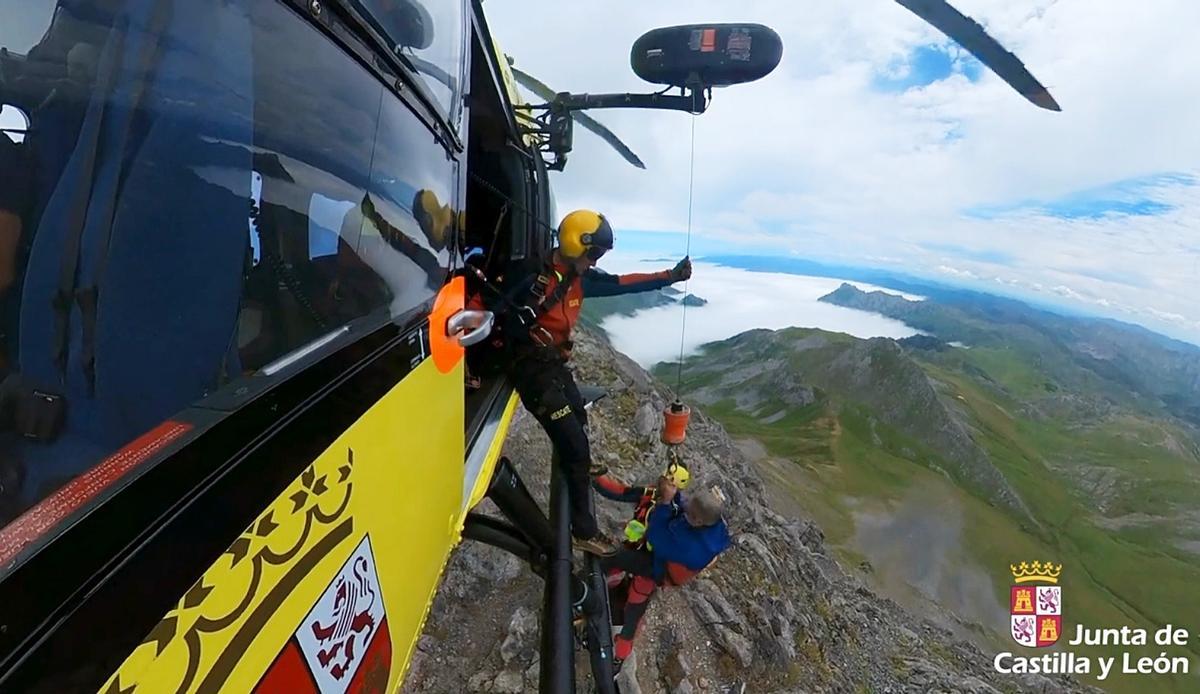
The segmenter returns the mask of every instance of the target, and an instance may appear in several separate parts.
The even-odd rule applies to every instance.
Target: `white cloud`
[[[942,273],[957,278],[978,279],[978,277],[975,273],[968,270],[960,269],[945,265],[939,265],[937,270]]]
[[[686,329],[683,333],[685,354],[691,354],[702,344],[725,339],[754,328],[816,327],[866,338],[879,336],[897,338],[907,337],[919,332],[901,322],[875,314],[816,301],[840,286],[841,280],[771,273],[752,272],[704,263],[696,263],[695,273],[685,290],[709,302],[704,306],[687,308]],[[645,366],[678,359],[684,322],[682,305],[673,305],[641,311],[632,317],[619,316],[608,319],[602,326],[618,349]],[[616,253],[604,260],[605,269],[611,272],[650,271],[660,269],[659,263],[637,261],[630,256]],[[885,289],[883,291],[917,301],[921,297]],[[881,288],[853,281],[862,291],[873,291]],[[682,283],[675,288],[684,290]]]
[[[965,214],[975,208],[1055,198],[1115,182],[1175,170],[1199,174],[1200,90],[1193,89],[1200,62],[1193,34],[1200,21],[1200,4],[1189,0],[954,0],[956,6],[982,22],[1050,88],[1065,110],[1055,114],[1035,108],[986,70],[976,84],[960,74],[906,93],[881,92],[872,86],[877,76],[898,68],[916,45],[942,41],[941,35],[891,0],[801,4],[781,0],[669,3],[573,3],[491,0],[485,5],[494,33],[519,64],[558,89],[593,92],[649,89],[627,67],[628,46],[650,27],[700,21],[758,21],[774,27],[785,38],[784,63],[761,82],[718,90],[710,112],[696,119],[695,233],[731,246],[766,242],[802,257],[891,268],[1059,302],[1136,322],[1200,342],[1200,305],[1193,299],[1200,274],[1200,186],[1164,185],[1152,193],[1172,210],[1157,216],[1056,217],[1037,210],[985,219]],[[644,157],[648,171],[630,169],[598,139],[577,131],[571,163],[555,180],[560,210],[584,206],[604,209],[619,228],[682,230],[687,221],[689,116],[674,112],[604,111],[595,113]],[[952,244],[960,251],[928,248],[928,243]],[[1065,297],[1047,287],[1068,287]]]

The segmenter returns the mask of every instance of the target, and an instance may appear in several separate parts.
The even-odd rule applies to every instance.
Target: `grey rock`
[[[777,580],[779,577],[778,565],[777,561],[770,550],[762,539],[751,533],[740,533],[735,539],[735,544],[755,554],[762,562],[771,574],[772,578]]]
[[[508,632],[500,648],[501,659],[506,666],[511,664],[515,660],[525,663],[532,659],[532,655],[535,650],[538,633],[538,618],[531,608],[526,606],[522,606],[517,608],[510,620]]]
[[[622,694],[639,694],[643,693],[637,680],[638,662],[638,654],[636,649],[631,656],[625,660],[616,678],[616,682],[619,689]]]
[[[540,679],[540,663],[536,657],[534,660],[525,671],[524,676],[527,690],[536,690]]]
[[[742,633],[746,633],[747,627],[745,620],[739,612],[732,606],[727,598],[717,586],[710,580],[700,577],[689,586],[693,589],[688,593],[688,598],[702,623],[709,625],[731,627]]]
[[[492,673],[484,672],[478,672],[470,677],[467,683],[468,692],[487,692],[491,691],[492,680],[496,676]]]
[[[522,674],[516,671],[506,670],[497,675],[492,684],[492,691],[501,694],[520,694],[524,689],[524,682]]]
[[[645,402],[638,409],[634,417],[633,423],[635,432],[639,438],[646,439],[650,438],[656,431],[659,427],[658,414],[649,402]]]
[[[745,637],[724,625],[716,625],[712,630],[714,641],[724,650],[736,659],[740,666],[748,669],[754,661],[754,652],[751,642]]]
[[[676,652],[673,656],[668,658],[666,663],[662,669],[662,673],[668,685],[673,688],[678,686],[680,682],[684,681],[691,675],[691,669],[686,659],[682,653]]]
[[[789,662],[795,657],[795,631],[789,619],[778,611],[770,616],[769,621],[774,638],[773,640],[775,648],[781,656],[782,664]]]
[[[427,652],[434,650],[438,643],[438,639],[430,635],[422,635],[418,641],[417,646],[418,651]]]
[[[959,679],[954,682],[954,690],[960,692],[964,692],[968,694],[1000,694],[999,690],[984,682],[975,677],[969,676]]]
[[[516,558],[500,550],[489,547],[484,547],[477,551],[457,551],[456,556],[464,570],[447,588],[453,590],[458,598],[466,598],[475,592],[475,587],[482,582],[493,583],[504,583],[517,577],[521,572],[521,565]]]

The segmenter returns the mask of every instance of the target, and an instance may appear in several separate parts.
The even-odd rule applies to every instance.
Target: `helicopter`
[[[519,401],[500,373],[466,387],[468,362],[481,355],[495,315],[466,308],[465,250],[478,249],[488,282],[550,249],[556,213],[548,173],[566,166],[576,124],[598,133],[636,166],[637,155],[584,111],[603,108],[663,108],[700,115],[712,100],[712,89],[764,78],[781,61],[782,43],[775,31],[758,24],[695,24],[651,30],[633,44],[633,71],[663,89],[646,95],[555,92],[510,64],[490,33],[481,0],[29,0],[0,7],[0,162],[0,690],[38,692],[393,691],[401,684],[451,552],[466,537],[520,555],[544,581],[542,690],[557,693],[574,689],[572,618],[583,615],[597,688],[614,692],[607,600],[593,559],[577,571],[571,560],[560,481],[552,480],[550,512],[540,509],[501,450]],[[976,55],[1008,80],[1029,74],[987,44]],[[956,14],[950,29],[978,42],[983,29]],[[945,12],[945,3],[900,1],[915,12]],[[494,500],[504,520],[475,512],[483,498]],[[525,103],[518,82],[547,103]],[[1035,86],[1013,84],[1043,100]]]

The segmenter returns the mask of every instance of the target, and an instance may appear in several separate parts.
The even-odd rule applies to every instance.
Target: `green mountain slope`
[[[1087,362],[1077,328],[1068,339],[1039,323],[931,302],[891,303],[886,294],[854,296],[842,288],[838,302],[887,312],[933,334],[900,341],[866,340],[815,330],[752,331],[710,346],[684,363],[683,395],[715,415],[731,433],[762,443],[764,471],[822,525],[847,558],[861,561],[896,595],[947,610],[966,633],[1007,648],[1008,563],[1038,559],[1063,563],[1068,625],[1158,627],[1168,622],[1200,629],[1200,607],[1190,597],[1200,578],[1200,450],[1194,429],[1161,394],[1178,387],[1154,383],[1148,367],[1123,379],[1144,381],[1137,391]],[[1103,683],[1108,688],[1144,691],[1147,686],[1187,691],[1181,681],[1131,679]],[[1158,347],[1159,369],[1186,374],[1186,364],[1169,365]],[[1130,357],[1107,342],[1114,351],[1105,363],[1118,366]],[[969,345],[969,349],[948,346],[949,339]]]
[[[845,284],[821,299],[829,303],[874,312],[903,321],[944,341],[1020,353],[1046,380],[1040,384],[1098,397],[1115,403],[1177,417],[1194,425],[1200,425],[1200,347],[1176,341],[1131,325],[1105,320],[1066,316],[1036,309],[1016,301],[968,293],[954,294],[936,301],[911,301],[885,292],[864,292],[851,285]]]

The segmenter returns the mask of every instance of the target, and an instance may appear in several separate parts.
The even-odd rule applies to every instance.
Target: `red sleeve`
[[[586,297],[597,297],[614,296],[658,289],[668,286],[673,283],[670,270],[651,273],[633,273],[621,275],[615,275],[601,271],[597,268],[592,268],[583,274],[583,292]]]
[[[666,564],[665,582],[671,585],[678,586],[682,586],[694,578],[700,571],[690,569],[682,564],[668,560]]]
[[[643,488],[630,487],[606,475],[602,475],[593,479],[593,487],[602,496],[613,501],[628,502],[635,502],[639,501],[644,492]]]
[[[653,273],[633,273],[623,274],[618,276],[618,283],[623,286],[634,285],[642,283],[669,280],[671,276],[669,270],[665,270]]]

